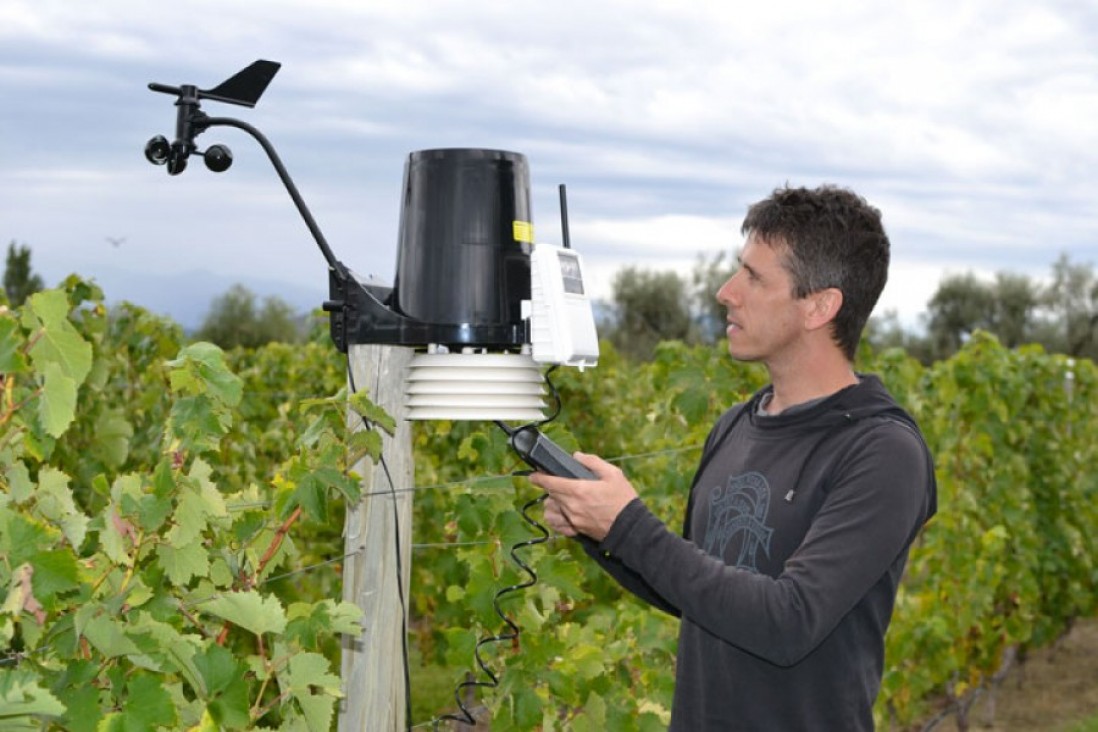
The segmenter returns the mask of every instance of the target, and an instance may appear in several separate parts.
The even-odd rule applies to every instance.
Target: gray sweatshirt
[[[768,417],[757,412],[770,387],[724,414],[709,435],[691,491],[683,536],[675,535],[636,498],[624,509],[601,544],[584,538],[585,549],[626,588],[646,601],[681,618],[671,729],[683,732],[739,730],[793,732],[799,730],[873,730],[872,710],[883,672],[884,638],[910,545],[937,507],[932,460],[913,420],[894,401],[877,377],[862,375],[860,383],[803,408]]]

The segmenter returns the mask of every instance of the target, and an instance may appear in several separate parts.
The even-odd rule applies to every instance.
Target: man
[[[671,730],[687,732],[702,730],[872,730],[872,708],[882,680],[884,639],[909,547],[937,506],[932,461],[914,422],[895,402],[876,376],[855,373],[853,361],[860,335],[886,281],[890,246],[878,210],[850,191],[826,185],[818,189],[783,188],[750,208],[742,227],[746,236],[738,269],[716,296],[727,309],[727,348],[734,359],[764,363],[772,382],[748,401],[725,412],[710,433],[691,487],[683,536],[676,535],[650,513],[620,469],[595,456],[576,453],[576,458],[599,476],[597,481],[573,481],[536,473],[530,479],[549,493],[544,515],[554,531],[580,538],[588,552],[631,593],[681,618]]]

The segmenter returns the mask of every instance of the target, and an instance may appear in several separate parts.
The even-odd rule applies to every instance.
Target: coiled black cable
[[[525,503],[520,512],[523,518],[540,536],[514,544],[509,551],[511,559],[526,575],[526,580],[501,589],[494,595],[493,608],[507,627],[506,631],[479,639],[474,649],[474,657],[478,668],[490,680],[486,681],[474,679],[461,682],[454,689],[454,698],[461,713],[443,714],[435,722],[435,730],[442,721],[453,721],[473,726],[477,725],[477,721],[463,699],[463,691],[472,688],[497,688],[499,684],[499,677],[486,662],[482,656],[482,651],[486,645],[517,641],[521,633],[521,629],[514,620],[503,611],[500,603],[507,595],[524,590],[536,584],[538,580],[536,572],[517,553],[524,548],[547,542],[550,536],[548,530],[529,514],[530,509],[541,503],[547,498],[547,494],[543,494]]]
[[[436,732],[443,721],[452,721],[475,727],[477,721],[462,697],[465,690],[480,688],[499,688],[499,677],[482,658],[481,651],[487,645],[509,642],[516,643],[521,633],[521,628],[501,609],[501,602],[506,596],[533,587],[538,581],[537,573],[518,555],[519,550],[548,542],[550,535],[548,529],[530,515],[529,511],[546,500],[549,494],[543,493],[522,506],[520,513],[524,520],[539,536],[513,544],[509,551],[511,559],[526,576],[526,580],[498,590],[493,599],[493,608],[508,629],[504,632],[480,638],[474,648],[474,659],[479,670],[487,677],[487,681],[475,679],[461,681],[454,690],[454,698],[460,712],[440,715],[434,722]],[[553,365],[546,372],[544,377],[554,401],[554,410],[550,416],[540,421],[532,422],[515,429],[499,421],[495,422],[509,437],[519,429],[544,425],[554,420],[559,416],[562,406],[559,393],[550,376],[558,365]],[[526,475],[529,471],[519,471],[514,475]]]

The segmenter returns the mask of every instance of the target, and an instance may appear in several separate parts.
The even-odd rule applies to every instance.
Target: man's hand
[[[576,480],[561,478],[538,472],[533,473],[530,477],[531,482],[546,491],[550,496],[545,503],[545,519],[553,530],[567,536],[575,536],[578,532],[598,541],[604,539],[621,510],[638,495],[636,491],[620,469],[596,456],[577,452],[572,456],[598,476],[597,480]]]

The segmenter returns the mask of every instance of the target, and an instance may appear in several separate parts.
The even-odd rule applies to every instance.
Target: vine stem
[[[204,638],[209,638],[209,633],[204,628],[196,616],[188,610],[185,604],[181,601],[177,601],[180,612],[194,625]]]
[[[282,524],[276,532],[270,544],[258,563],[256,570],[253,574],[243,578],[243,590],[250,590],[257,584],[257,580],[277,552],[292,526],[301,517],[302,509],[299,505]],[[225,622],[218,635],[216,641],[218,645],[224,645],[232,626],[230,622]]]
[[[11,406],[2,414],[0,414],[0,426],[8,423],[15,414],[24,406],[40,396],[44,391],[44,387],[39,387],[22,401]],[[7,402],[10,404],[12,400],[11,391],[6,391]]]
[[[0,380],[3,385],[6,408],[0,416],[0,425],[4,425],[25,405],[39,396],[44,390],[44,386],[37,389],[27,398],[17,404],[13,404],[15,379],[14,374]],[[37,342],[45,334],[45,328],[41,328],[30,336],[20,350],[27,356]]]
[[[259,577],[277,552],[293,524],[299,519],[302,513],[302,509],[299,505],[277,530],[275,535],[263,556],[260,559],[254,574],[245,581],[245,585],[246,589],[250,589],[256,585]]]
[[[144,530],[138,532],[136,537],[130,537],[133,544],[133,563],[128,567],[119,590],[120,595],[132,579],[138,563],[140,549],[144,539]],[[99,577],[95,581],[92,586],[92,593],[96,592],[102,585],[105,580],[112,574],[115,568],[114,566],[108,566],[107,570]]]

